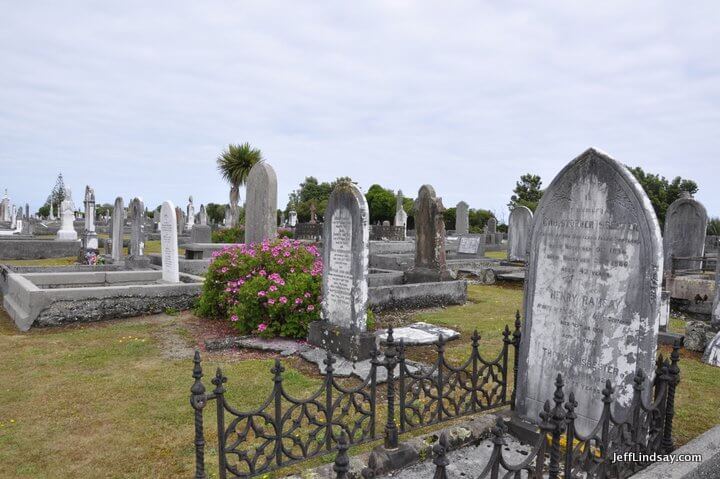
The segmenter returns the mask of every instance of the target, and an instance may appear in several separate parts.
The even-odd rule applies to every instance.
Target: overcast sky
[[[287,196],[307,175],[328,181],[340,176],[351,176],[365,190],[375,182],[414,197],[422,183],[431,183],[448,207],[464,199],[471,207],[492,209],[502,218],[515,181],[526,171],[542,175],[545,186],[566,163],[592,145],[622,162],[670,177],[681,176],[696,180],[700,188],[698,196],[712,216],[720,213],[720,1],[698,2],[554,2],[401,1],[323,2],[212,1],[28,2],[1,0],[0,13],[0,188],[7,187],[13,202],[40,207],[61,171],[80,205],[85,184],[94,186],[98,202],[112,202],[116,196],[141,196],[151,208],[167,198],[184,205],[190,194],[197,203],[227,202],[228,188],[216,171],[215,158],[227,144],[248,141],[260,149],[278,174],[280,207],[285,207]]]

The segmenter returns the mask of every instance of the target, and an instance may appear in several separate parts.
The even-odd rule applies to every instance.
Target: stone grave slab
[[[420,345],[427,345],[437,342],[441,333],[445,340],[454,340],[460,338],[460,333],[452,329],[434,325],[423,322],[417,322],[410,325],[393,329],[393,336],[396,342],[404,341],[405,346]],[[387,330],[383,330],[382,332],[378,332],[377,337],[379,341],[387,341]]]

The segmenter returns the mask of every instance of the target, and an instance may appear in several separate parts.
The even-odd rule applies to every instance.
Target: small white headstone
[[[164,281],[179,283],[179,267],[177,229],[177,223],[175,207],[171,201],[165,201],[161,207],[160,216],[161,242],[162,268],[162,277]]]

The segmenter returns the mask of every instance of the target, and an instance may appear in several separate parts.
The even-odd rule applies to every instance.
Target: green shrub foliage
[[[283,238],[251,245],[241,244],[214,252],[197,308],[198,314],[205,317],[227,319],[243,334],[256,334],[263,337],[277,337],[306,338],[309,323],[319,319],[322,282],[322,261],[316,246],[307,246],[287,238]]]

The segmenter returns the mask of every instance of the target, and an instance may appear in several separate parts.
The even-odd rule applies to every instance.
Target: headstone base
[[[355,361],[361,361],[370,358],[375,344],[375,334],[371,332],[360,332],[334,325],[324,320],[311,322],[309,326],[308,341],[311,345],[317,346],[348,359]]]
[[[191,231],[191,243],[212,243],[212,230],[210,226],[206,225],[193,225]]]
[[[449,269],[439,269],[441,270],[425,268],[413,268],[405,272],[405,281],[408,283],[425,283],[430,282],[451,281],[457,279]]]
[[[506,424],[508,425],[509,432],[524,444],[535,444],[539,436],[538,427],[534,424],[522,420],[512,412],[509,412],[508,415],[510,419]]]
[[[74,230],[59,230],[57,233],[57,238],[55,238],[59,241],[76,241],[78,238],[77,232]]]
[[[150,269],[151,262],[149,256],[129,256],[125,258],[125,265],[127,268],[135,270],[140,269]]]
[[[98,250],[98,238],[97,233],[93,231],[94,232],[85,232],[83,239],[83,247],[88,250]]]

